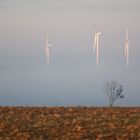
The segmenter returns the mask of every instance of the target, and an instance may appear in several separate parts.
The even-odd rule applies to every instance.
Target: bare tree
[[[107,93],[109,100],[109,106],[112,107],[115,101],[116,100],[122,98],[124,98],[124,95],[122,94],[123,90],[123,86],[116,81],[109,81],[105,82],[105,83],[103,87],[103,90]]]

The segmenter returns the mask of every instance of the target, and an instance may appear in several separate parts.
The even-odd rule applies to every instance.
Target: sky
[[[95,106],[105,106],[108,104],[108,100],[107,96],[102,89],[103,85],[106,81],[114,80],[124,85],[124,90],[125,98],[117,101],[115,105],[126,106],[139,106],[140,94],[139,78],[140,64],[140,42],[139,38],[140,34],[140,17],[140,1],[136,0],[103,0],[53,0],[0,0],[0,105],[17,105],[40,106],[66,106],[70,105]],[[96,67],[96,58],[93,52],[95,26],[101,33],[99,44],[99,65]],[[131,40],[130,49],[130,59],[128,68],[127,68],[124,56],[124,51],[126,28],[129,30],[129,40]],[[50,50],[50,64],[48,67],[45,52],[45,44],[47,34],[51,45]]]

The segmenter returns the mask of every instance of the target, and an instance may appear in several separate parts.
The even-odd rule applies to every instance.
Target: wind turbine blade
[[[125,58],[127,55],[127,43],[125,43],[125,47],[124,54]]]
[[[97,36],[95,31],[94,43],[94,52],[95,52],[97,41]]]
[[[99,60],[99,38],[101,34],[101,32],[97,32],[97,38],[96,36],[97,40],[97,44],[96,57],[96,63],[98,66]]]
[[[49,58],[50,54],[49,49],[50,48],[46,47],[46,54],[47,60],[47,64],[49,64]]]
[[[128,68],[129,60],[129,46],[127,49],[127,66]]]
[[[128,29],[127,27],[126,34],[126,41],[128,41]]]
[[[96,63],[98,66],[98,62],[99,60],[98,61],[99,57],[99,36],[97,36],[97,44],[96,57]]]

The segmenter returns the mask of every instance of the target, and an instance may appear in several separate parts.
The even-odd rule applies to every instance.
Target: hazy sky
[[[139,77],[140,65],[140,38],[139,40],[140,32],[139,24],[140,26],[140,1],[136,0],[89,0],[19,0],[1,0],[0,3],[0,104],[5,105],[98,105],[107,105],[108,100],[107,97],[102,90],[103,83],[108,80],[116,80],[124,85],[126,94],[125,99],[121,100],[117,105],[139,105],[140,95],[140,81]],[[95,54],[93,53],[94,33],[94,28],[95,26],[101,33],[99,48],[99,66],[96,68],[96,63]],[[131,40],[130,51],[130,63],[127,69],[124,55],[124,47],[126,30],[127,26],[129,30],[129,39]],[[52,45],[50,49],[50,67],[47,67],[47,61],[45,57],[45,41],[47,33],[49,37],[49,41]]]

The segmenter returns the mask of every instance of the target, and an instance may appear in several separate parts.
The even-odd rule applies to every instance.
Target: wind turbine
[[[101,34],[101,32],[97,32],[95,28],[95,32],[94,43],[94,51],[96,54],[96,65],[98,65],[99,61],[99,38]]]
[[[124,55],[126,59],[127,66],[128,68],[129,62],[129,49],[131,41],[129,40],[128,39],[128,27],[126,31],[126,35],[125,46]]]
[[[47,63],[49,66],[50,62],[50,48],[51,44],[49,44],[48,40],[48,36],[47,34],[46,41],[46,51],[45,52],[47,60]]]

